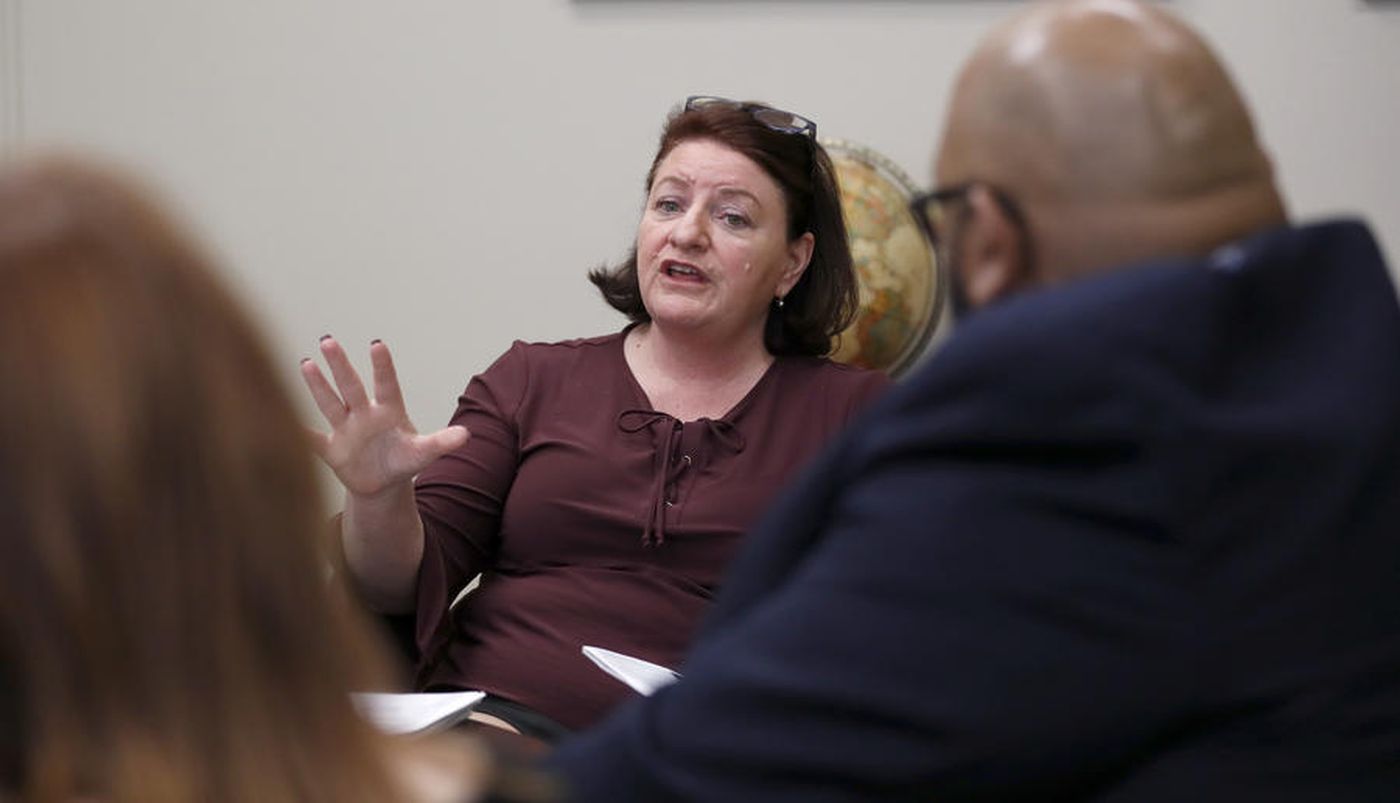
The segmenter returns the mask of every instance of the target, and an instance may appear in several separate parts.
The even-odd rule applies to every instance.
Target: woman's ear
[[[993,195],[985,186],[974,186],[969,191],[967,199],[967,218],[959,233],[954,267],[959,270],[963,290],[970,308],[976,309],[1025,289],[1033,282],[1029,267],[1024,257],[1027,252],[1024,238],[1029,235],[1012,221]]]
[[[810,263],[815,248],[815,236],[810,232],[806,232],[788,244],[788,260],[783,272],[780,277],[776,291],[778,296],[786,296],[800,279]]]

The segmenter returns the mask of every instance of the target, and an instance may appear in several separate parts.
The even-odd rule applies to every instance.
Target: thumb
[[[469,437],[469,432],[464,426],[452,425],[433,433],[417,436],[414,445],[425,463],[462,446],[466,443]]]

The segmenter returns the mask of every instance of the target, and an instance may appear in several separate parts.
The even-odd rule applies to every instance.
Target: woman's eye
[[[681,206],[679,202],[672,198],[660,198],[654,204],[654,208],[659,212],[670,214],[681,211]]]
[[[721,214],[721,220],[728,226],[732,228],[743,228],[749,226],[749,221],[747,217],[737,212],[725,212]]]

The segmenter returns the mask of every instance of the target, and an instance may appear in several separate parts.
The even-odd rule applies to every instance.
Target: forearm
[[[418,574],[424,550],[424,531],[416,506],[412,482],[403,482],[371,497],[347,493],[344,512],[341,522],[341,535],[346,565],[360,594],[371,608],[383,613],[404,613],[413,609]]]

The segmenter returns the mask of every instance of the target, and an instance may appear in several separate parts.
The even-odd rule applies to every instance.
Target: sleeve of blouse
[[[471,435],[465,445],[435,461],[415,478],[415,496],[425,535],[424,553],[419,575],[416,605],[420,637],[426,634],[424,623],[436,620],[463,586],[488,565],[496,549],[502,508],[517,471],[519,435],[517,412],[528,388],[530,375],[526,347],[518,341],[483,373],[472,378],[463,393],[450,423],[465,426]]]

